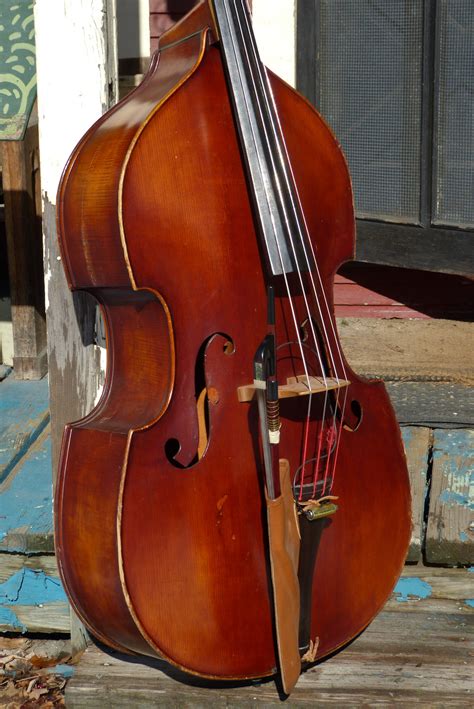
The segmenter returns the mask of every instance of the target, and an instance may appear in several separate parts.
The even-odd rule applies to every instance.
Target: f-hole
[[[344,417],[343,424],[344,429],[349,432],[355,432],[359,427],[362,421],[363,417],[363,408],[358,400],[352,400],[346,410]]]
[[[179,469],[188,469],[198,463],[205,454],[210,442],[210,426],[209,399],[206,381],[206,351],[210,342],[215,337],[221,337],[225,340],[222,349],[223,356],[229,356],[233,354],[235,350],[234,342],[231,337],[224,333],[215,333],[210,336],[201,344],[196,358],[195,369],[195,388],[196,412],[198,423],[198,444],[196,454],[188,465],[184,465],[179,462],[176,457],[180,450],[180,441],[176,438],[171,438],[166,441],[165,446],[165,453],[168,460],[173,466]]]

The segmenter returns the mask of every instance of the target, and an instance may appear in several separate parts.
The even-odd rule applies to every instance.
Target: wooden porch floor
[[[359,707],[363,706],[472,707],[474,702],[474,573],[466,569],[447,569],[407,566],[395,592],[383,611],[366,631],[346,649],[324,662],[311,668],[302,675],[294,692],[283,704],[288,707],[311,706]],[[66,704],[68,708],[104,709],[108,707],[142,709],[154,706],[165,707],[277,707],[284,699],[273,680],[256,685],[235,687],[221,685],[209,688],[178,676],[163,663],[133,658],[106,651],[94,645],[87,649],[66,689]]]

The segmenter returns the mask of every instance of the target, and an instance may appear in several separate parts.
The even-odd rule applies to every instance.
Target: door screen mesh
[[[417,224],[420,220],[420,154],[423,0],[321,0],[318,51],[319,109],[334,130],[347,156],[353,182],[357,215],[362,217]]]
[[[438,75],[439,87],[435,102],[435,184],[433,212],[434,223],[472,228],[474,223],[474,0],[442,0],[439,4],[438,27],[439,34]]]

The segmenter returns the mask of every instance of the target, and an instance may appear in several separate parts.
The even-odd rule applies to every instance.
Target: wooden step
[[[428,570],[421,568],[409,568],[385,609],[362,635],[346,649],[305,672],[285,706],[296,707],[334,706],[339,707],[380,706],[472,707],[473,682],[471,660],[474,649],[473,626],[474,612],[466,600],[466,594],[471,592],[473,574],[465,570]],[[102,709],[106,707],[144,709],[157,706],[170,707],[281,707],[282,696],[277,683],[273,680],[241,686],[218,685],[210,688],[196,678],[186,677],[162,662],[128,657],[93,645],[87,649],[66,689],[66,703],[69,709]]]

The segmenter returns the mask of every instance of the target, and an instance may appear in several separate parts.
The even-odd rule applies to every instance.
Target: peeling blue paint
[[[460,541],[465,542],[469,541],[468,540],[468,536],[465,532],[461,532],[460,531],[459,536]]]
[[[394,590],[394,594],[399,594],[395,600],[402,602],[412,599],[423,599],[431,596],[432,590],[431,585],[417,577],[411,578],[400,578]]]
[[[474,599],[466,599],[465,602],[467,605],[474,608]]]
[[[40,605],[57,601],[66,601],[67,599],[59,578],[48,576],[42,571],[36,571],[32,569],[24,568],[15,573],[6,581],[0,585],[0,606],[7,607],[18,605]]]
[[[474,509],[474,501],[471,501],[468,496],[460,493],[449,490],[445,490],[439,495],[439,500],[444,504],[450,506],[459,505],[467,507],[469,509]]]
[[[472,566],[468,568],[467,571],[471,573],[474,573],[474,566]]]
[[[72,677],[75,671],[75,667],[70,665],[64,664],[59,664],[49,668],[45,671],[50,674],[59,675],[66,679],[68,679]]]
[[[454,459],[459,458],[459,455],[465,453],[469,454],[473,447],[471,444],[474,438],[474,431],[467,429],[436,429],[435,433],[433,451],[433,457],[438,458],[446,454]]]
[[[26,551],[20,539],[26,534],[53,535],[51,442],[48,428],[31,447],[21,462],[21,467],[12,472],[11,477],[7,479],[0,494],[1,507],[0,524],[0,548],[6,548],[11,552],[15,551],[22,552]],[[7,538],[18,535],[14,542]]]
[[[14,573],[4,582],[0,584],[0,624],[10,631],[26,633],[28,629],[21,621],[21,609],[38,607],[40,609],[57,602],[66,604],[67,598],[59,578],[47,575],[43,570],[36,570],[28,568],[24,568]]]
[[[0,605],[0,626],[8,626],[8,628],[14,631],[25,633],[27,630],[26,626],[24,626],[10,608],[6,607]]]
[[[39,381],[26,381],[16,380],[12,375],[1,382],[0,411],[0,482],[3,481],[27,451],[29,447],[41,433],[49,421],[49,398],[47,377]]]
[[[433,458],[435,463],[441,470],[443,478],[443,489],[439,497],[440,504],[447,507],[463,507],[469,510],[474,510],[474,457],[472,453],[474,449],[474,430],[451,430],[437,429],[434,433]],[[469,540],[462,538],[462,542]]]

